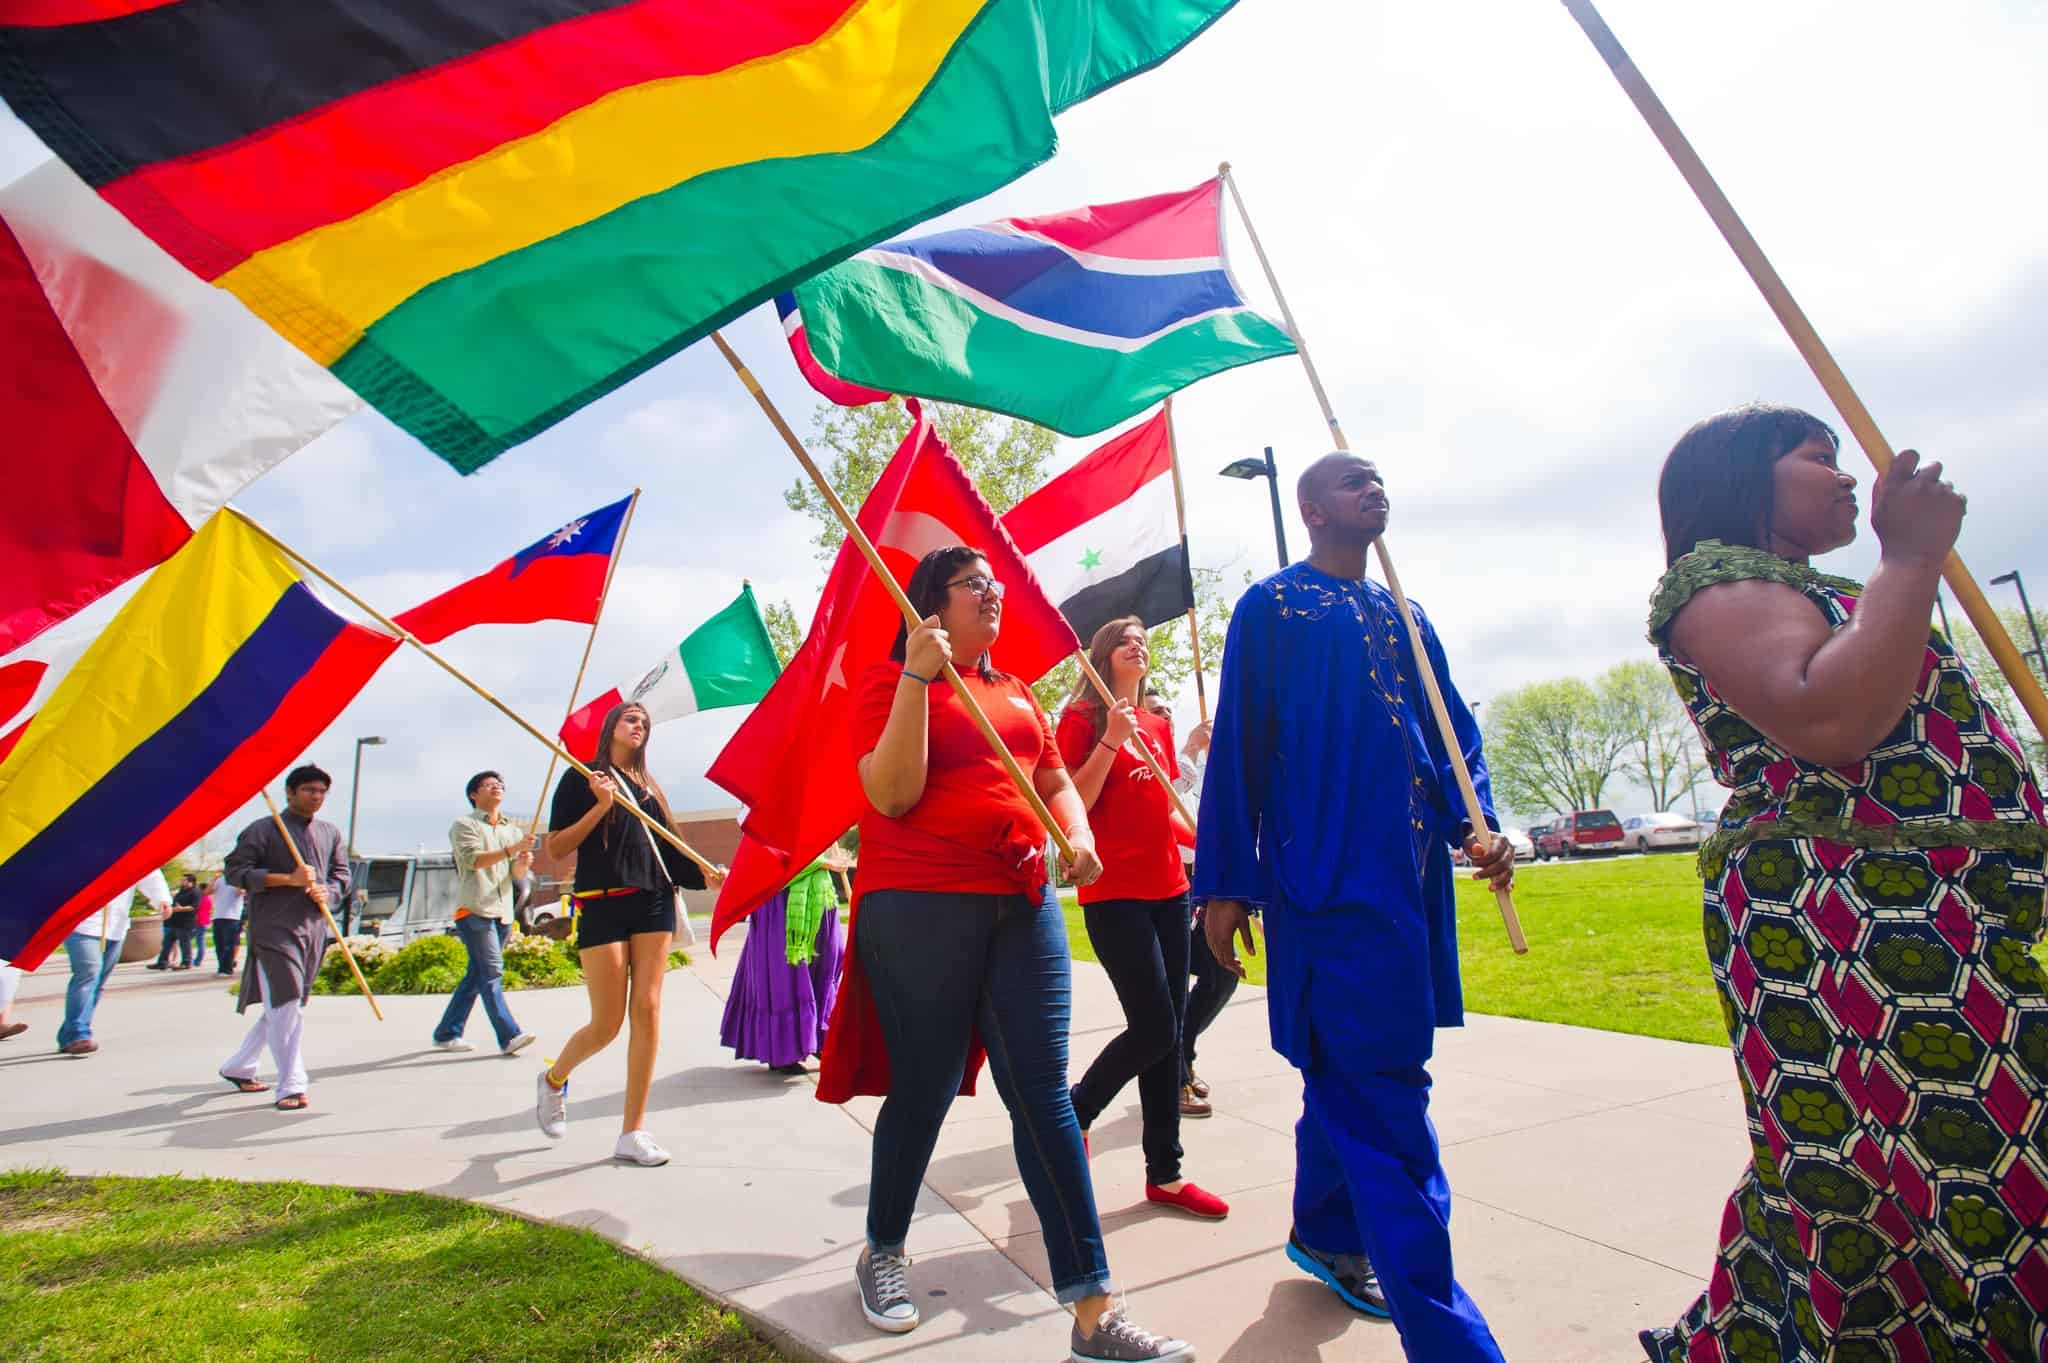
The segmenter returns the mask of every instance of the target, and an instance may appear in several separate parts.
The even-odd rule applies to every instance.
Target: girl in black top
[[[547,840],[548,856],[558,861],[574,853],[579,957],[591,1003],[591,1020],[570,1037],[552,1067],[539,1075],[536,1116],[544,1135],[559,1139],[566,1126],[566,1090],[571,1071],[610,1043],[630,1016],[623,1126],[615,1151],[616,1159],[649,1166],[664,1164],[670,1157],[642,1127],[658,1044],[661,989],[675,926],[674,889],[703,889],[707,883],[701,870],[616,803],[630,798],[665,827],[672,826],[667,800],[646,766],[649,715],[641,705],[628,703],[612,708],[601,727],[592,777],[566,772],[554,795]]]

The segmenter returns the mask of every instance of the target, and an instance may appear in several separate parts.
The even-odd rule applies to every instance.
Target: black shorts
[[[577,947],[579,951],[607,944],[626,941],[634,935],[642,933],[672,934],[677,930],[673,894],[637,891],[632,894],[578,901],[577,928]]]

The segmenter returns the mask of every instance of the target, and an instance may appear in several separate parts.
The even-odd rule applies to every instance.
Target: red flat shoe
[[[1228,1216],[1229,1204],[1191,1182],[1184,1182],[1178,1191],[1172,1192],[1148,1183],[1145,1188],[1145,1196],[1148,1201],[1172,1207],[1201,1219],[1220,1220]]]

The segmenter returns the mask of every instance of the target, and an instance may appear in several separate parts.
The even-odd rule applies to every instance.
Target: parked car
[[[384,856],[360,856],[351,860],[351,894],[346,931],[378,937],[395,949],[420,937],[452,932],[457,907],[458,878],[452,852],[424,852],[412,855]]]
[[[1533,857],[1537,860],[1547,860],[1552,854],[1545,844],[1552,827],[1551,823],[1534,824],[1527,829],[1526,836],[1531,845]]]
[[[1553,855],[1563,858],[1600,853],[1617,853],[1628,849],[1619,818],[1609,810],[1597,809],[1574,812],[1553,825],[1546,838]]]
[[[1643,853],[1659,850],[1698,849],[1705,831],[1701,825],[1689,817],[1673,812],[1660,812],[1630,817],[1622,824],[1625,844],[1630,848]]]

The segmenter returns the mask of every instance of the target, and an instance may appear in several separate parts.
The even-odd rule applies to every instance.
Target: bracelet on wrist
[[[1110,745],[1103,740],[1098,739],[1097,746],[1110,751],[1113,755],[1118,751],[1117,747]]]
[[[901,674],[903,678],[914,680],[928,687],[937,680],[937,675],[927,677],[909,670],[906,666]]]

